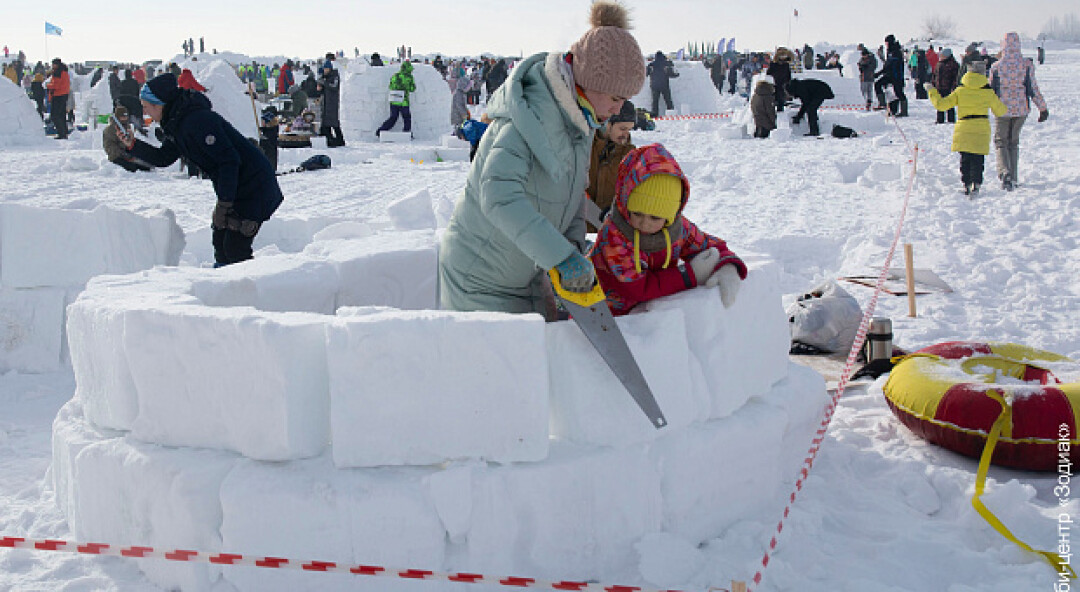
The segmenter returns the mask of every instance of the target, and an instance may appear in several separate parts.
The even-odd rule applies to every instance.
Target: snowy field
[[[1080,93],[1080,49],[1051,50],[1036,73],[1051,115],[1042,125],[1029,116],[1022,135],[1018,190],[1006,194],[997,183],[993,157],[988,157],[984,192],[973,201],[962,195],[957,156],[949,151],[952,126],[935,124],[930,102],[911,99],[911,118],[899,120],[905,134],[919,146],[918,174],[902,240],[913,244],[917,266],[935,270],[956,292],[919,297],[919,318],[907,318],[907,300],[883,295],[876,314],[893,318],[896,345],[910,350],[946,340],[1018,342],[1080,359]],[[791,514],[765,576],[764,590],[880,591],[947,590],[951,592],[1053,590],[1057,574],[1039,557],[1024,552],[997,534],[971,508],[976,463],[918,439],[894,418],[880,393],[858,387],[844,396],[813,470]],[[658,122],[656,132],[635,132],[634,143],[662,142],[679,161],[692,186],[686,215],[707,231],[725,238],[736,253],[764,253],[780,263],[780,291],[793,296],[837,276],[876,274],[891,243],[906,185],[909,155],[897,129],[880,114],[823,110],[822,131],[837,122],[867,133],[859,139],[804,138],[805,125],[763,141],[742,138],[731,119]],[[356,221],[376,230],[394,225],[387,205],[423,189],[430,193],[441,226],[464,185],[468,162],[434,158],[439,143],[379,144],[346,135],[347,147],[331,151],[333,169],[280,177],[286,200],[255,245],[264,255],[303,248],[274,237],[312,235],[332,222]],[[0,198],[5,203],[89,210],[98,205],[147,214],[170,208],[187,239],[181,266],[201,265],[209,259],[209,218],[214,200],[210,185],[170,170],[131,175],[105,161],[89,133],[75,133],[72,141],[5,147],[0,162]],[[49,479],[53,419],[76,390],[71,370],[39,374],[8,372],[0,377],[0,535],[72,539]],[[773,532],[789,488],[785,485],[760,512],[745,516],[701,544],[664,533],[642,537],[616,583],[702,591],[752,577]],[[157,590],[130,560],[0,550],[0,590]],[[1080,516],[1077,500],[1058,506],[1055,475],[992,468],[984,501],[1020,538],[1038,549],[1057,549],[1059,513]],[[282,150],[280,169],[294,167],[314,151]],[[43,245],[66,228],[38,228]],[[865,306],[871,290],[845,285]],[[476,586],[428,584],[433,589],[470,590]],[[741,103],[725,95],[718,106],[732,109]],[[782,452],[800,456],[809,441]],[[716,450],[718,456],[738,455],[739,450]],[[718,513],[731,500],[716,499]]]

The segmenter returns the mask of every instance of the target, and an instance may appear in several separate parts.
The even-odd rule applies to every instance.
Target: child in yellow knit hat
[[[745,264],[730,250],[722,239],[706,234],[681,215],[689,194],[689,184],[674,158],[658,143],[634,149],[621,163],[617,180],[615,202],[598,235],[590,254],[597,276],[608,298],[608,303],[615,315],[627,314],[637,304],[698,286],[719,287],[724,306],[731,306],[747,271]]]

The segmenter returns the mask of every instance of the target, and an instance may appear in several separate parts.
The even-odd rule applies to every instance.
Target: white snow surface
[[[46,138],[42,120],[37,114],[35,104],[21,87],[17,86],[4,76],[0,83],[0,148],[20,145],[29,146],[42,144]]]
[[[554,439],[547,460],[527,468],[467,461],[446,466],[335,470],[326,454],[279,467],[216,450],[181,449],[146,443],[88,422],[71,371],[0,374],[0,534],[72,540],[89,533],[108,542],[208,549],[439,569],[448,568],[559,579],[597,573],[606,583],[702,590],[752,578],[780,516],[823,404],[822,397],[804,396],[821,379],[794,365],[770,393],[724,411],[713,399],[712,420],[650,443],[608,448]],[[1080,172],[1080,108],[1080,50],[1050,47],[1037,75],[1052,116],[1040,125],[1031,116],[1023,129],[1018,190],[1001,191],[990,156],[983,195],[971,201],[959,192],[958,156],[949,151],[952,127],[935,125],[929,103],[911,99],[911,118],[899,121],[905,134],[919,146],[918,174],[902,240],[914,244],[916,266],[934,269],[956,292],[919,297],[919,317],[908,318],[906,299],[882,296],[876,314],[893,318],[896,344],[910,350],[946,340],[1019,342],[1080,359]],[[764,576],[763,590],[1053,590],[1056,574],[1045,562],[1001,538],[971,508],[976,463],[920,440],[894,419],[878,390],[853,388],[845,395]],[[902,137],[881,115],[825,109],[822,130],[837,122],[867,133],[856,140],[804,139],[798,127],[787,141],[743,139],[723,120],[660,121],[655,132],[634,132],[634,143],[663,142],[678,159],[693,188],[685,215],[741,253],[763,253],[777,262],[778,289],[791,296],[836,276],[873,274],[882,265],[896,225],[910,164]],[[334,169],[281,177],[286,201],[261,236],[257,257],[301,252],[316,234],[346,241],[416,219],[412,209],[395,219],[389,205],[427,190],[440,228],[464,183],[468,163],[413,159],[439,146],[419,140],[410,145],[358,144],[332,151]],[[152,205],[170,208],[187,235],[186,268],[154,272],[195,274],[208,257],[206,226],[214,198],[209,183],[166,171],[130,175],[104,162],[89,133],[75,132],[71,141],[15,146],[0,134],[0,200],[60,209],[82,199],[133,212]],[[120,559],[0,550],[0,590],[196,590],[340,588],[442,590],[446,585],[227,568]],[[1059,515],[1080,515],[1080,503],[1054,494],[1058,476],[994,468],[983,500],[1015,534],[1038,549],[1057,549]],[[725,367],[730,380],[743,384],[787,361],[758,358]],[[118,361],[98,380],[114,397],[135,386]],[[619,521],[587,524],[592,508],[633,508]],[[246,332],[281,330],[244,326],[238,315],[257,315],[258,307],[230,314],[222,304],[201,316],[225,315]],[[590,552],[571,554],[560,536],[580,525]],[[723,381],[723,371],[689,368],[691,381]],[[313,151],[282,151],[282,168],[295,166]],[[666,301],[638,320],[679,316]],[[133,419],[138,407],[110,409],[118,422]],[[769,351],[749,327],[747,351]],[[871,291],[854,285],[849,289],[866,307]],[[85,327],[87,331],[118,331],[116,323]],[[669,459],[660,473],[646,459]],[[197,326],[184,347],[198,348]],[[292,312],[298,327],[311,312]],[[159,349],[151,333],[141,342]],[[686,319],[687,344],[695,323]]]

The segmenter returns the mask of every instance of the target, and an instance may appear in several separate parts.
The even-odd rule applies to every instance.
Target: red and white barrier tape
[[[730,117],[734,114],[734,110],[729,112],[717,113],[692,114],[686,115],[668,115],[652,118],[655,120],[684,120],[707,119],[714,119]]]
[[[24,549],[134,558],[150,558],[181,562],[193,562],[275,569],[289,569],[312,572],[350,574],[364,576],[417,580],[435,580],[471,584],[499,585],[518,588],[534,588],[565,591],[600,592],[681,592],[677,590],[659,590],[634,586],[612,585],[574,581],[553,582],[524,577],[495,577],[463,572],[447,573],[415,569],[403,569],[371,565],[341,565],[335,562],[317,561],[299,561],[276,557],[254,557],[231,553],[212,553],[188,550],[157,550],[152,547],[142,546],[124,547],[100,543],[80,543],[51,539],[34,539],[22,537],[0,536],[0,548]]]
[[[653,118],[653,120],[662,121],[685,120],[718,119],[732,117],[736,111],[729,111],[721,113],[709,113],[682,115],[667,115]],[[868,112],[865,104],[841,104],[837,105],[824,105],[819,108],[824,109]]]
[[[840,399],[844,393],[859,353],[865,342],[871,320],[888,274],[889,269],[899,243],[904,222],[913,191],[917,170],[918,146],[911,143],[894,117],[894,123],[912,154],[910,162],[912,166],[902,207],[893,240],[883,266],[877,280],[873,294],[859,326],[855,340],[850,350],[836,390],[825,409],[825,414],[814,437],[796,481],[795,488],[791,494],[761,562],[761,566],[752,578],[752,587],[760,586],[763,575],[778,544],[778,538],[798,494],[802,489],[822,444]]]

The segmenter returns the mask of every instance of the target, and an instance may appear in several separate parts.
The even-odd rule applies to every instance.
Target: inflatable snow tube
[[[1076,431],[1080,406],[1080,364],[1067,357],[1017,344],[1001,343],[948,342],[927,347],[901,359],[894,367],[884,387],[886,399],[897,418],[915,433],[940,446],[974,458],[980,458],[996,420],[1003,418],[991,463],[1014,468],[1044,471],[1057,470],[1059,461],[1080,462],[1080,444]]]

